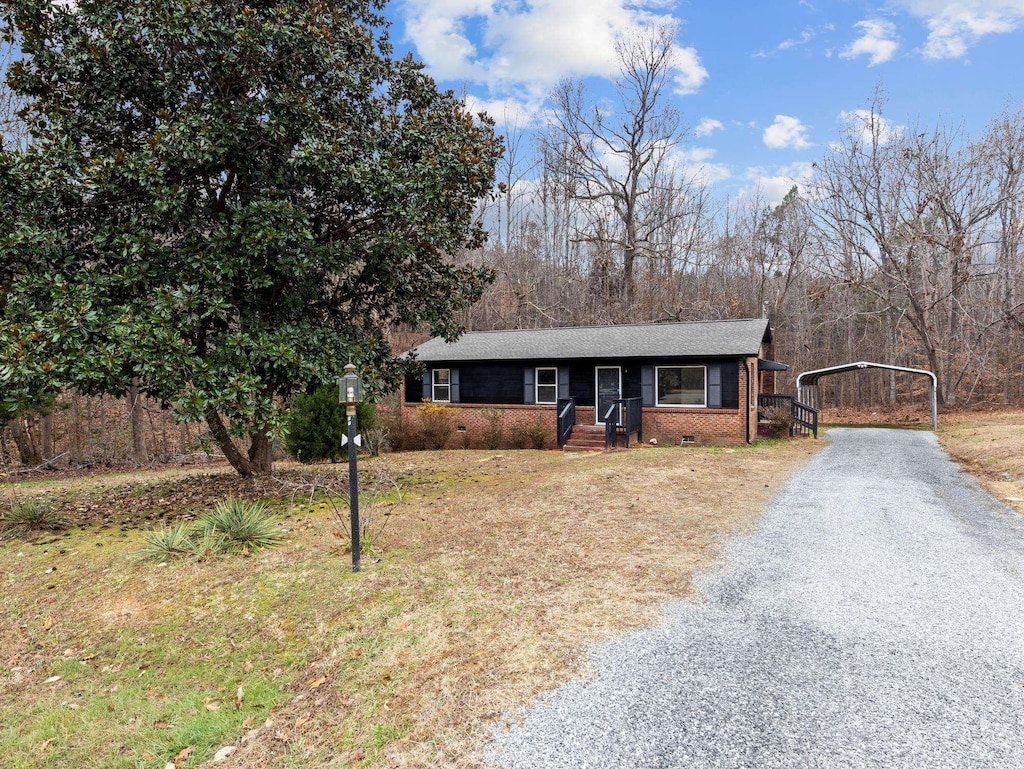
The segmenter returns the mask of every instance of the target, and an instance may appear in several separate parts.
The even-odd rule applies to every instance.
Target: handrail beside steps
[[[559,449],[563,448],[571,435],[576,422],[576,400],[574,396],[564,399],[558,399],[557,404],[558,417],[557,418],[557,429],[558,445]]]
[[[605,431],[605,448],[617,448],[619,430],[624,433],[625,449],[629,447],[629,437],[633,432],[637,432],[637,441],[642,443],[642,399],[638,397],[614,400],[604,417]],[[619,424],[616,414],[624,418],[624,423]]]

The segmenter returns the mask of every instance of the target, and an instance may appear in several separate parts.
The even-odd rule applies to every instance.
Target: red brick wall
[[[719,409],[644,407],[643,412],[643,428],[645,441],[655,438],[659,443],[677,445],[685,438],[693,438],[694,444],[741,444],[745,442],[744,435],[746,424],[745,408],[751,402],[747,400],[747,381],[750,370],[756,372],[757,358],[749,358],[739,368],[739,409]],[[757,416],[756,411],[758,378],[756,374],[751,380],[754,385],[753,398],[754,407],[750,412],[750,422],[749,441],[756,437]]]
[[[545,448],[557,448],[556,428],[557,424],[556,406],[552,405],[505,405],[491,406],[484,404],[444,404],[454,415],[456,428],[465,428],[454,433],[446,448],[486,448],[485,436],[490,424],[482,412],[485,408],[500,411],[503,436],[502,446],[507,447],[513,446],[513,431],[540,425],[546,430]],[[418,404],[406,404],[403,399],[401,414],[404,429],[411,431],[416,429]]]

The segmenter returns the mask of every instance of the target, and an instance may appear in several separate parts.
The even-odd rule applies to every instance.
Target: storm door
[[[597,405],[595,418],[597,424],[604,424],[604,416],[614,401],[621,397],[621,367],[596,367],[596,401]],[[616,422],[622,421],[616,415]]]

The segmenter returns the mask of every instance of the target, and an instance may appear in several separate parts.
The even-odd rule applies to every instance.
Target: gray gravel
[[[730,543],[723,568],[700,582],[697,600],[673,603],[659,626],[621,637],[592,650],[591,677],[559,688],[511,720],[510,731],[497,730],[487,761],[505,769],[574,767],[1024,767],[1024,526],[1019,516],[989,497],[948,459],[931,433],[872,429],[836,429],[829,432],[830,445],[790,480],[754,534]]]

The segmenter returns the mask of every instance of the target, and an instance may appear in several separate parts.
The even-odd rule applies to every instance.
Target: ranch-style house
[[[773,332],[767,319],[739,320],[469,332],[451,344],[435,337],[408,353],[423,363],[423,377],[407,377],[402,392],[401,420],[411,426],[417,418],[417,408],[426,402],[441,403],[453,410],[458,430],[450,445],[481,447],[488,422],[499,412],[505,434],[524,427],[541,425],[548,431],[547,446],[621,446],[637,440],[661,443],[738,444],[753,441],[757,434],[759,397],[775,391],[775,372],[788,368],[771,360]]]

